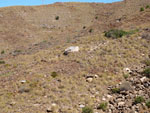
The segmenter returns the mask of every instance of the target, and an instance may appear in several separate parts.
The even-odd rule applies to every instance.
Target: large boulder
[[[79,51],[79,47],[77,46],[71,46],[67,48],[66,47],[64,54],[65,55],[67,55],[72,52],[78,52]]]

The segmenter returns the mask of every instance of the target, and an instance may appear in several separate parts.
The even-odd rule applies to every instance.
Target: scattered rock
[[[150,40],[150,33],[144,33],[142,36],[143,39]]]
[[[119,88],[121,92],[122,91],[127,91],[132,90],[132,87],[130,83],[126,81],[122,83]]]
[[[26,83],[26,80],[21,80],[20,82],[23,84],[24,83]]]
[[[23,92],[27,93],[30,92],[31,89],[27,86],[21,86],[18,91],[20,93],[25,93]]]
[[[86,81],[88,82],[92,82],[93,80],[93,78],[87,78]]]
[[[126,103],[124,102],[120,102],[119,101],[118,106],[122,106]]]
[[[49,112],[53,112],[52,108],[50,107],[48,107],[46,111],[49,113]]]
[[[108,95],[107,96],[108,100],[109,99],[113,97],[114,96]]]
[[[124,74],[129,74],[133,72],[128,68],[124,68],[123,70]]]
[[[150,78],[148,78],[142,75],[141,73],[143,69],[140,69],[140,71],[136,69],[137,70],[133,70],[133,72],[129,74],[132,76],[130,76],[124,81],[115,85],[114,87],[110,86],[109,85],[108,90],[110,90],[110,93],[106,96],[109,97],[113,96],[113,98],[107,98],[107,100],[109,103],[109,107],[108,109],[115,113],[133,113],[131,112],[135,113],[135,110],[138,113],[140,112],[140,108],[145,107],[146,109],[146,107],[145,103],[139,102],[142,100],[138,99],[139,103],[137,104],[135,104],[135,100],[137,96],[139,96],[143,98],[144,100],[148,100],[150,97],[150,92],[149,94],[150,88]],[[112,89],[118,89],[116,88],[120,89],[119,93],[112,93]],[[132,72],[127,68],[123,70],[126,72]],[[146,67],[141,67],[144,68]],[[108,96],[109,95],[111,96]]]
[[[78,107],[83,108],[86,106],[82,104]]]
[[[148,79],[145,77],[141,78],[140,80],[142,83],[146,81]]]

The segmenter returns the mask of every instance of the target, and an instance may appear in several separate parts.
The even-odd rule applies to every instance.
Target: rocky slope
[[[148,0],[126,0],[126,1],[109,4],[97,3],[57,3],[49,5],[29,7],[20,6],[12,7],[0,8],[0,89],[0,113],[44,113],[48,112],[61,113],[85,113],[86,109],[91,110],[95,113],[99,113],[108,112],[112,113],[137,112],[141,113],[144,112],[148,113],[149,109],[146,103],[149,101],[149,93],[150,83],[149,78],[142,73],[145,68],[148,68],[150,60],[150,17],[150,7],[149,9],[150,1]],[[113,29],[119,29],[123,30],[120,38],[115,39],[110,37],[106,37],[104,33]],[[122,83],[126,85],[133,90],[131,90],[112,92],[112,90],[119,90]],[[140,97],[141,102],[135,104],[136,97]],[[124,74],[126,70],[131,70],[131,73]],[[144,7],[144,11],[140,9]],[[75,47],[75,50],[70,50]],[[112,34],[116,36],[118,34]]]

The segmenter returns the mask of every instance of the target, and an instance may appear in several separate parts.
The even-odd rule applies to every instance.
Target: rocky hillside
[[[128,0],[109,4],[99,3],[57,3],[49,5],[37,6],[21,6],[0,8],[0,90],[0,113],[45,113],[49,112],[56,113],[150,113],[150,107],[150,45],[150,0]]]

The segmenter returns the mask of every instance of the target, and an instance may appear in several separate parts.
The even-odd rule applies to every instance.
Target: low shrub
[[[122,38],[122,37],[127,35],[131,35],[139,31],[138,29],[134,30],[131,30],[127,32],[127,31],[115,29],[111,29],[113,30],[110,30],[106,32],[105,33],[105,37],[110,38],[117,39],[118,38]]]
[[[147,59],[142,62],[147,66],[150,66],[150,59]]]
[[[112,91],[112,93],[120,93],[120,89],[118,88],[114,88],[110,91]]]
[[[135,105],[136,104],[144,102],[144,98],[141,96],[137,96],[134,101]]]
[[[6,52],[3,50],[2,49],[1,54],[4,54]]]
[[[123,74],[123,76],[126,80],[129,76],[128,74]]]
[[[145,10],[144,9],[142,6],[140,9],[141,12]]]
[[[146,105],[149,109],[150,108],[150,100],[146,102]]]
[[[120,30],[110,30],[107,32],[105,32],[105,36],[108,38],[115,38],[113,39],[117,38],[120,38],[128,34],[126,31]]]
[[[96,16],[95,19],[98,19],[98,16]]]
[[[108,103],[107,105],[107,102],[104,103],[102,103],[96,108],[99,109],[103,109],[101,110],[106,111]]]
[[[84,107],[83,109],[82,107],[82,113],[94,113],[92,108],[88,107]]]
[[[149,4],[148,6],[147,4],[146,9],[150,8]]]
[[[92,33],[93,31],[93,29],[90,29],[89,32]]]
[[[150,68],[146,68],[142,73],[146,76],[150,78]]]
[[[56,16],[55,19],[58,20],[59,20],[59,16]]]
[[[83,26],[83,29],[87,28],[85,27],[87,26]]]
[[[5,64],[5,61],[2,61],[1,59],[0,64]]]
[[[52,72],[51,75],[54,79],[55,78],[58,76],[57,72]]]

